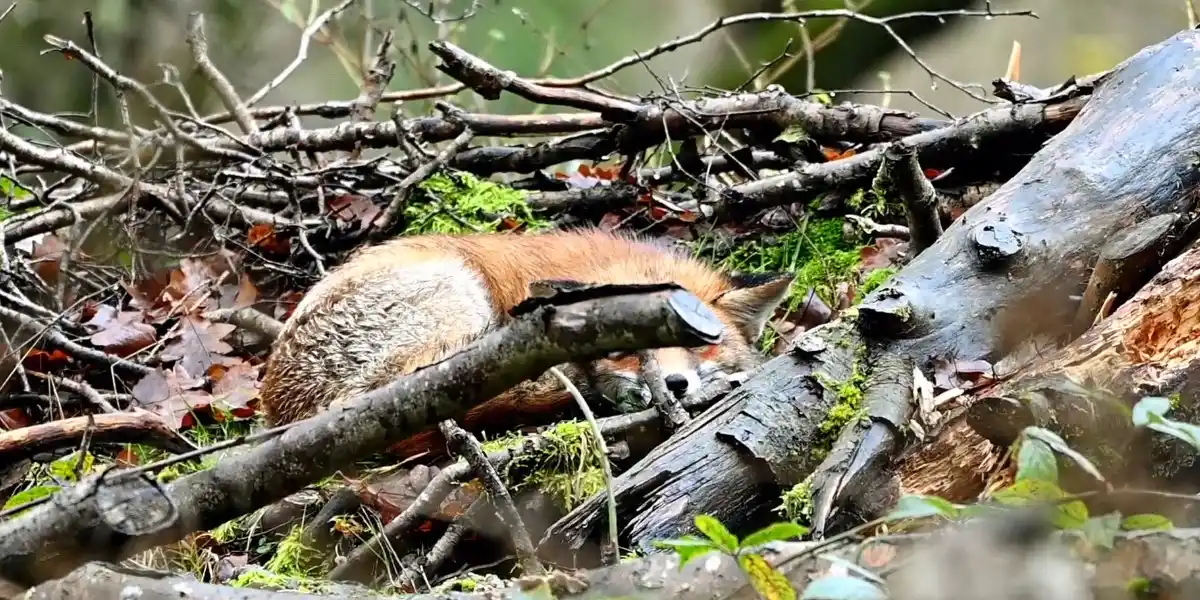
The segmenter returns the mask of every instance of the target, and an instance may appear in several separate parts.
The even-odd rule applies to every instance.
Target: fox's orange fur
[[[743,284],[698,260],[648,242],[593,230],[529,235],[486,234],[459,236],[438,235],[405,237],[362,250],[312,288],[297,307],[272,347],[260,395],[269,423],[280,424],[295,421],[441,359],[508,320],[508,311],[529,296],[529,284],[542,280],[564,280],[592,284],[677,283],[703,300],[726,325],[721,344],[699,349],[667,348],[654,351],[675,392],[695,389],[705,368],[730,373],[752,369],[763,360],[752,344],[788,290],[792,278],[785,275],[757,285]],[[510,428],[560,411],[573,401],[548,373],[472,409],[460,422],[467,430]],[[645,396],[637,355],[613,356],[584,365],[564,365],[564,370],[584,385],[618,402],[626,394]],[[403,456],[430,449],[437,438],[435,429],[399,445]]]

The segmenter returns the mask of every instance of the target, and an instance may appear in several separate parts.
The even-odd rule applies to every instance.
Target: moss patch
[[[781,504],[776,510],[780,512],[789,520],[808,524],[812,515],[812,494],[811,483],[812,475],[810,474],[805,480],[795,485],[790,489],[784,492],[781,498]]]
[[[820,435],[814,451],[818,460],[822,460],[826,455],[840,433],[848,424],[863,417],[865,412],[863,384],[867,381],[861,360],[856,360],[850,378],[843,382],[836,382],[822,372],[813,374],[822,386],[836,394],[836,403],[830,409],[818,429]]]
[[[864,277],[862,283],[859,287],[857,292],[855,302],[861,302],[864,297],[884,285],[897,271],[897,269],[889,267],[872,270]]]
[[[605,489],[604,477],[590,426],[587,422],[568,421],[559,424],[539,434],[545,441],[538,451],[521,454],[509,463],[501,475],[509,489],[515,492],[530,486],[552,497],[566,512]],[[519,447],[527,439],[517,433],[483,443],[486,453]]]
[[[716,259],[718,266],[727,270],[751,273],[778,272],[789,272],[797,274],[786,305],[790,311],[797,310],[807,298],[808,289],[814,289],[822,300],[831,305],[838,285],[856,279],[861,247],[853,241],[846,240],[843,232],[844,218],[810,220],[795,231],[767,239],[740,244],[726,255]]]
[[[513,219],[525,225],[530,230],[540,230],[549,227],[549,222],[537,217],[529,206],[525,192],[479,178],[467,173],[456,172],[452,174],[439,173],[424,181],[419,186],[425,197],[424,201],[410,202],[404,209],[405,223],[404,234],[433,233],[454,234],[495,231],[506,219]]]

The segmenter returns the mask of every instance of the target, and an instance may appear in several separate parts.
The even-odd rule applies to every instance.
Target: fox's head
[[[696,392],[703,382],[715,376],[727,376],[753,369],[762,363],[765,357],[755,348],[765,325],[787,295],[794,277],[790,275],[771,274],[727,278],[727,284],[707,293],[694,290],[724,324],[722,339],[718,344],[695,348],[672,347],[649,350],[660,366],[665,384],[669,392],[680,398]],[[643,378],[641,352],[621,353],[617,352],[583,366],[593,388],[624,412],[644,409],[650,404],[650,391]]]

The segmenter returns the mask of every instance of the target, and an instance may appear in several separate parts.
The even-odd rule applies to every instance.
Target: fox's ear
[[[733,275],[731,279],[735,287],[721,295],[715,302],[716,307],[726,312],[732,318],[743,335],[750,341],[755,341],[759,338],[766,323],[787,296],[795,275],[790,274],[772,273],[773,274]]]

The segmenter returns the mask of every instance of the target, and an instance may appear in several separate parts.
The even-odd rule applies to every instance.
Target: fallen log
[[[754,377],[683,427],[613,482],[622,528],[639,551],[650,552],[654,540],[689,534],[694,516],[702,512],[717,515],[730,530],[745,530],[763,525],[764,516],[778,501],[778,493],[761,489],[777,481],[799,481],[823,459],[809,449],[820,445],[821,425],[836,398],[824,391],[813,371],[822,366],[828,377],[846,379],[851,373],[854,356],[834,339],[824,340],[819,333],[841,334],[839,328],[819,328],[814,336],[828,350],[811,362],[783,355],[768,362]],[[576,554],[591,547],[586,545],[592,534],[604,528],[603,499],[602,495],[587,500],[550,528],[544,535],[538,552],[547,557],[562,556],[564,550]]]
[[[1078,302],[1093,264],[1108,240],[1142,220],[1165,214],[1191,215],[1199,173],[1194,167],[1194,141],[1200,134],[1200,99],[1184,92],[1200,84],[1200,32],[1187,30],[1132,56],[1097,83],[1090,100],[1072,123],[1042,148],[1022,170],[983,201],[969,209],[934,243],[844,318],[800,336],[795,353],[773,359],[738,392],[714,406],[614,482],[622,514],[642,513],[622,522],[622,541],[645,550],[657,539],[691,533],[693,516],[708,513],[742,533],[766,507],[778,504],[779,493],[811,476],[814,533],[820,535],[839,512],[850,524],[878,514],[900,490],[911,489],[891,466],[905,446],[914,407],[910,399],[914,367],[928,372],[934,359],[985,360],[995,362],[1035,337],[1060,338],[1070,335]],[[541,541],[547,551],[562,545],[578,549],[598,529],[601,499],[593,498],[556,523]],[[818,468],[812,462],[831,410],[848,406],[854,414]],[[943,459],[961,462],[964,458],[942,446]],[[987,447],[988,441],[968,435],[962,442]],[[1188,228],[1172,233],[1182,240],[1192,236]]]

